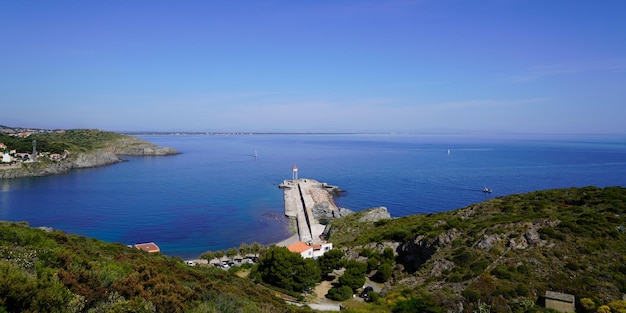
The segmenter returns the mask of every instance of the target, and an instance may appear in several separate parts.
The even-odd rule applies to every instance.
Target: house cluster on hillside
[[[18,152],[14,149],[9,149],[4,143],[0,143],[0,151],[3,151],[1,160],[2,164],[16,164],[24,162],[34,162],[41,158],[46,158],[53,161],[57,161],[65,159],[69,154],[67,150],[63,154],[47,152],[40,152],[34,151],[34,154],[25,152]]]
[[[7,134],[5,135],[23,138],[27,137],[33,134],[42,133],[62,133],[66,131],[64,130],[49,130],[45,129],[27,128],[16,128],[12,127],[0,126],[0,133]]]

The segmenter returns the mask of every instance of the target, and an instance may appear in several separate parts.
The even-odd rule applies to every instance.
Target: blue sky
[[[445,0],[331,1],[4,1],[0,2],[0,125],[47,128],[94,128],[117,131],[288,131],[304,132],[365,131],[379,132],[436,131],[540,133],[626,133],[626,1],[499,0],[453,1]]]

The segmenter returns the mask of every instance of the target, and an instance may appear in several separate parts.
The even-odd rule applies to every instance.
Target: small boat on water
[[[485,193],[492,193],[492,189],[485,187],[484,187],[482,191]]]

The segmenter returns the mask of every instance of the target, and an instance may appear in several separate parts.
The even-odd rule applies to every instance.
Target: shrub
[[[442,310],[427,299],[410,298],[406,300],[399,300],[395,302],[392,308],[392,313],[411,313],[416,312],[437,313]]]
[[[470,269],[474,275],[478,275],[482,273],[489,265],[490,263],[488,260],[484,259],[478,261],[473,263],[470,265]]]
[[[481,294],[479,291],[471,289],[467,289],[463,290],[462,294],[468,302],[476,302],[480,299],[481,295]]]
[[[327,275],[334,270],[341,268],[342,262],[342,258],[344,257],[344,253],[340,250],[336,249],[332,249],[317,259],[318,267],[319,265],[322,275]]]
[[[579,269],[579,265],[576,262],[572,261],[568,261],[565,266],[565,268],[566,268],[573,271],[577,271]]]
[[[375,270],[378,268],[380,261],[376,258],[369,258],[367,261],[368,268],[368,272]]]
[[[376,227],[384,226],[388,224],[390,220],[391,219],[383,219],[381,220],[375,221],[374,224]]]
[[[505,279],[510,280],[512,277],[512,275],[506,267],[502,265],[498,265],[498,266],[491,270],[491,274],[501,279]]]
[[[464,279],[463,278],[459,273],[455,273],[453,274],[452,274],[447,277],[447,281],[450,282],[454,283],[456,282],[460,282]]]
[[[357,261],[351,260],[346,264],[346,268],[343,275],[339,278],[339,282],[341,285],[350,287],[354,291],[363,286],[365,282],[365,272],[367,268],[367,264]]]
[[[377,292],[372,292],[374,291],[370,292],[368,297],[367,300],[369,302],[375,303],[378,302],[381,297],[380,296]],[[1,313],[1,310],[0,312]]]
[[[553,228],[549,227],[543,227],[538,230],[541,239],[546,240],[550,238],[556,239],[559,240],[563,240],[566,238],[561,234],[557,233]]]
[[[626,301],[624,300],[617,300],[608,304],[608,305],[610,308],[612,313],[626,313]]]
[[[528,286],[522,283],[520,283],[517,285],[515,290],[518,296],[522,296],[524,297],[529,296],[530,292],[530,290]]]
[[[376,254],[374,252],[372,249],[368,248],[362,248],[359,254],[360,255],[364,257],[369,258]]]
[[[385,282],[391,278],[392,272],[392,267],[389,263],[384,263],[378,267],[378,271],[374,277],[375,280],[379,282]]]
[[[589,313],[594,312],[596,308],[596,304],[595,303],[592,299],[588,298],[582,298],[581,300],[580,298],[580,303],[584,311]]]
[[[341,286],[339,287],[334,287],[329,290],[326,296],[328,298],[332,300],[341,301],[347,300],[348,299],[352,297],[353,293],[351,288],[347,286]]]
[[[382,258],[385,260],[389,261],[393,261],[395,258],[393,249],[390,247],[385,247],[382,254]]]

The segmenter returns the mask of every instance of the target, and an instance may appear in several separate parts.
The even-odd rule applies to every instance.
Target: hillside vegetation
[[[127,152],[133,148],[140,147],[157,147],[147,142],[134,137],[113,132],[104,131],[93,129],[72,129],[70,130],[62,130],[34,133],[26,137],[9,136],[5,134],[0,134],[0,141],[6,145],[11,149],[15,149],[19,152],[31,152],[33,139],[37,141],[37,150],[41,152],[62,153],[66,150],[73,152],[88,152],[100,149],[114,149],[120,152],[119,154],[135,154]]]
[[[29,228],[25,223],[0,223],[0,312],[294,312],[308,310],[286,304],[278,295],[295,300],[311,300],[308,294],[319,281],[334,281],[324,298],[341,301],[347,312],[428,312],[432,313],[551,312],[541,304],[546,291],[564,292],[576,296],[577,311],[585,313],[626,313],[626,302],[622,298],[626,291],[626,189],[621,187],[596,188],[587,187],[543,191],[500,197],[454,211],[432,214],[371,220],[373,210],[356,213],[330,222],[329,236],[336,249],[315,260],[305,260],[281,247],[272,246],[261,250],[258,263],[251,267],[249,278],[241,278],[234,274],[243,268],[233,267],[228,271],[212,267],[187,266],[181,259],[146,253],[135,249],[78,236]],[[373,281],[378,288],[362,298],[352,296]],[[202,256],[212,260],[218,253],[208,252]]]
[[[259,288],[249,281],[215,268],[187,266],[181,259],[151,254],[119,244],[107,243],[74,235],[68,235],[58,231],[51,232],[30,228],[24,223],[13,223],[1,222],[0,227],[0,312],[197,312],[292,312],[297,308],[287,306],[282,300]]]
[[[387,246],[397,252],[392,274],[383,293],[388,304],[398,297],[421,300],[434,311],[442,309],[454,312],[479,310],[487,307],[493,312],[521,312],[538,309],[546,290],[557,291],[576,295],[578,309],[592,313],[602,305],[619,303],[617,310],[626,302],[619,302],[626,290],[626,189],[619,187],[600,188],[588,187],[533,192],[526,194],[500,197],[461,209],[448,212],[366,222],[360,220],[366,212],[361,212],[332,222],[329,240],[342,249],[351,257],[369,263],[372,273],[376,272],[379,262],[371,262],[372,250],[382,253]]]

